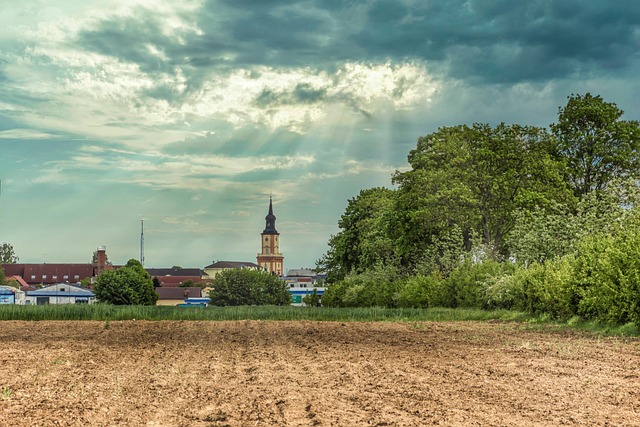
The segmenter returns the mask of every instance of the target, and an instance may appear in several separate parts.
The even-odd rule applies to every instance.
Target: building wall
[[[257,264],[262,268],[272,273],[279,275],[279,276],[283,274],[283,256],[280,252],[280,240],[278,234],[267,234],[263,233],[261,236],[261,251],[257,256]]]

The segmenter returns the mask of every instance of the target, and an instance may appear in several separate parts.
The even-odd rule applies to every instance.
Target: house
[[[65,304],[92,304],[96,302],[96,297],[94,293],[88,289],[81,286],[78,286],[67,283],[59,283],[33,291],[26,291],[25,305]]]
[[[161,287],[178,287],[187,281],[191,281],[193,284],[200,283],[210,283],[210,278],[205,272],[198,268],[189,268],[173,267],[171,268],[149,268],[145,269],[152,278],[157,278]]]
[[[78,284],[85,279],[89,279],[93,282],[102,271],[114,268],[107,262],[106,247],[100,245],[94,253],[94,263],[57,263],[51,264],[47,263],[35,264],[1,264],[6,277],[14,277],[20,282],[22,287],[24,287],[23,282],[32,287],[44,285],[45,286],[60,283],[73,283]]]
[[[302,268],[300,269],[292,269],[288,270],[287,275],[283,279],[287,285],[288,290],[292,298],[292,305],[297,306],[303,306],[305,305],[302,300],[305,296],[312,294],[315,289],[317,296],[322,297],[326,289],[324,282],[325,275],[316,273],[314,270]]]
[[[0,305],[11,304],[24,304],[25,293],[18,289],[7,286],[0,286]]]
[[[209,278],[214,279],[216,275],[223,271],[231,269],[248,269],[257,270],[261,268],[258,264],[251,262],[225,261],[217,261],[212,264],[205,267],[204,270],[205,273]]]
[[[185,303],[185,300],[195,298],[202,298],[201,287],[187,287],[183,288],[177,287],[156,287],[155,290],[159,297],[155,305],[176,306]]]

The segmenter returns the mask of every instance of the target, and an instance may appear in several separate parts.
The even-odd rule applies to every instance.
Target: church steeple
[[[266,226],[263,232],[263,234],[279,234],[276,229],[275,226],[276,217],[273,213],[272,198],[270,195],[269,208],[268,214],[265,218],[266,222]]]
[[[269,210],[267,216],[265,217],[266,223],[265,229],[261,234],[261,250],[257,255],[257,263],[262,269],[278,275],[283,275],[283,261],[284,257],[280,250],[279,234],[275,227],[276,217],[273,212],[273,207],[272,198],[270,195],[269,206]]]

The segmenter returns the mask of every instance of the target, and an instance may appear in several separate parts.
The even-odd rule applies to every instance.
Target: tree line
[[[640,123],[622,118],[624,112],[616,105],[590,94],[569,96],[566,106],[559,108],[557,122],[546,128],[515,124],[491,125],[478,123],[441,128],[418,139],[417,146],[408,155],[409,170],[393,174],[394,189],[376,187],[363,190],[349,201],[338,223],[340,232],[330,237],[326,254],[317,263],[317,268],[327,272],[330,285],[323,299],[323,305],[344,306],[430,307],[435,306],[458,307],[514,308],[557,316],[580,316],[619,323],[633,321],[640,324],[640,247],[639,216],[637,179],[640,172]]]

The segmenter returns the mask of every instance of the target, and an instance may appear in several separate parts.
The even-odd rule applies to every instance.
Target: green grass
[[[490,311],[470,309],[448,309],[444,308],[422,309],[362,308],[321,308],[282,306],[254,306],[191,308],[166,306],[117,306],[102,304],[93,305],[51,305],[31,306],[9,305],[0,306],[0,320],[26,320],[30,321],[51,320],[98,320],[103,321],[120,320],[288,320],[347,321],[437,321],[464,320],[490,320],[495,319],[524,321],[530,319],[526,314],[507,310]],[[109,327],[106,322],[105,329]]]
[[[207,320],[212,321],[235,320],[303,320],[349,322],[376,322],[380,321],[399,322],[460,321],[484,321],[493,320],[521,322],[529,327],[533,327],[552,324],[561,328],[585,331],[604,335],[627,336],[640,336],[640,331],[635,324],[617,325],[606,324],[574,318],[563,321],[553,320],[544,315],[534,316],[521,312],[505,310],[495,310],[435,308],[426,309],[390,308],[334,308],[322,307],[318,308],[285,306],[254,306],[193,308],[166,306],[116,306],[103,304],[93,305],[48,305],[36,306],[4,305],[0,306],[0,320],[22,320],[33,321],[56,320],[88,320],[105,321],[104,328],[110,329],[110,321],[125,320]]]

